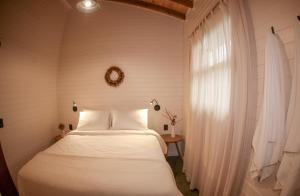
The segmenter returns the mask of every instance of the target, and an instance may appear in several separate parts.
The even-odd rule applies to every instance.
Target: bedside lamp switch
[[[3,128],[4,126],[3,119],[0,119],[0,128]]]
[[[166,124],[164,124],[164,131],[167,131],[168,129],[168,125]]]

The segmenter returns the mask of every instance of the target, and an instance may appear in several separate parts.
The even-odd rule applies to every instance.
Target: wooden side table
[[[55,139],[55,143],[56,142],[62,139],[64,136],[63,136],[59,134],[60,135],[55,136],[54,141]]]
[[[178,145],[179,142],[184,141],[184,140],[183,136],[179,135],[175,135],[175,137],[171,137],[171,134],[165,134],[161,135],[161,136],[166,143],[169,150],[169,144],[175,143],[175,144],[177,151],[178,154],[183,161],[183,158],[180,152]],[[167,153],[168,155],[168,151],[167,149]]]

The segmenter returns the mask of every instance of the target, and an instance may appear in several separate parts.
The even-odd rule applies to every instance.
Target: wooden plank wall
[[[78,113],[73,113],[71,109],[72,105],[72,99],[76,101],[79,107],[102,109],[127,109],[150,108],[149,127],[162,133],[163,125],[169,123],[159,112],[155,112],[149,104],[152,98],[156,98],[160,103],[163,110],[166,106],[169,110],[176,112],[182,118],[183,86],[183,22],[175,18],[159,14],[152,11],[138,8],[129,5],[103,1],[100,12],[89,15],[84,15],[75,11],[69,15],[66,25],[64,38],[62,46],[62,52],[58,78],[58,87],[59,119],[64,123],[72,123],[76,127],[78,119]],[[105,72],[112,65],[117,65],[124,71],[125,75],[124,81],[119,87],[115,88],[108,86],[104,79]],[[178,132],[182,132],[180,123],[177,128]]]
[[[49,145],[55,134],[58,126],[57,120],[56,82],[60,48],[66,12],[60,1],[32,0],[23,1],[13,0],[9,1],[0,1],[0,37],[2,44],[0,51],[0,114],[4,121],[4,128],[0,130],[0,137],[5,157],[14,180],[16,180],[17,173],[22,166],[36,153]]]

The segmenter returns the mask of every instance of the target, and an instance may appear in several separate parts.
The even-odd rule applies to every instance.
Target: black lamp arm
[[[150,103],[151,104],[159,105],[158,101],[156,99],[152,99]]]

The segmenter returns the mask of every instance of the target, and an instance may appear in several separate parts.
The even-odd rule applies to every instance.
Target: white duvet
[[[167,150],[164,142],[156,132],[152,130],[107,130],[102,131],[72,131],[68,135],[58,142],[44,151],[39,153],[20,170],[18,177],[18,189],[21,196],[127,196],[177,196],[182,195],[176,186],[172,171],[169,166],[164,157],[164,153]]]

